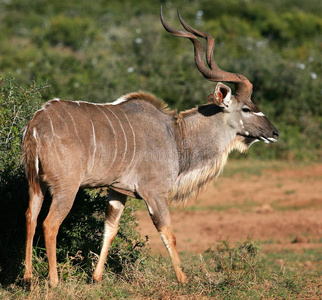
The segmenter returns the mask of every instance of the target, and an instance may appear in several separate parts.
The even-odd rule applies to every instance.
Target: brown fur
[[[158,110],[164,113],[172,116],[176,116],[177,115],[177,111],[176,110],[172,110],[168,108],[168,104],[166,103],[162,100],[158,98],[154,95],[150,93],[146,92],[138,91],[140,92],[135,92],[127,94],[123,97],[127,99],[127,101],[140,100],[144,100],[144,101],[149,103],[156,107]]]

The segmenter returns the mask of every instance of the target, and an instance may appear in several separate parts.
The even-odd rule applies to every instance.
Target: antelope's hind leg
[[[44,235],[45,239],[46,251],[48,260],[49,268],[49,278],[50,286],[53,287],[57,286],[59,281],[57,269],[56,248],[57,243],[56,238],[61,224],[70,211],[79,187],[78,183],[75,183],[61,189],[57,188],[52,188],[52,202],[50,207],[49,212],[43,224]]]
[[[99,258],[97,265],[93,274],[93,280],[96,282],[101,282],[103,274],[104,269],[104,265],[108,254],[109,249],[117,233],[120,220],[126,202],[127,196],[111,190],[109,191],[108,202],[106,212],[104,228],[104,234],[103,243]]]
[[[26,212],[26,241],[25,264],[24,281],[27,288],[31,288],[32,268],[32,252],[33,242],[35,231],[37,224],[37,219],[42,206],[43,201],[46,188],[44,184],[38,182],[34,185],[30,184],[29,191],[29,204],[28,208]]]

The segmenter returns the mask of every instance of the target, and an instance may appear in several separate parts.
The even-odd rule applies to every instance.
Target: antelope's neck
[[[185,201],[190,198],[196,197],[206,184],[215,179],[221,172],[227,160],[228,154],[234,149],[238,143],[238,138],[235,132],[227,130],[223,123],[223,116],[218,114],[210,117],[206,117],[197,113],[181,120],[180,129],[182,135],[180,139],[182,144],[178,147],[180,155],[180,173],[170,192],[170,198],[175,201]]]
[[[224,118],[223,114],[217,114],[213,116],[206,117],[198,113],[181,119],[181,133],[180,148],[179,146],[181,157],[181,171],[187,171],[202,167],[214,160],[220,160],[227,150],[231,151],[231,144],[237,134],[233,130],[228,130],[224,123]]]

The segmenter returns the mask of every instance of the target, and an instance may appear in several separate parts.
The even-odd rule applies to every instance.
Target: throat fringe
[[[179,175],[169,193],[169,197],[170,201],[178,202],[182,202],[186,203],[188,199],[192,198],[196,198],[201,191],[211,182],[219,176],[223,170],[228,158],[229,153],[233,150],[237,150],[240,152],[245,152],[249,149],[242,141],[240,137],[236,136],[229,144],[223,152],[219,155],[213,159],[206,161],[201,162],[202,165],[198,167],[184,171]]]

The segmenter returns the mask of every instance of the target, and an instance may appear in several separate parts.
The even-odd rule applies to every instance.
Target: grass
[[[306,167],[313,162],[298,161],[294,162],[292,161],[270,160],[266,160],[246,159],[242,160],[230,159],[225,167],[223,172],[222,177],[228,177],[226,178],[232,177],[235,175],[252,175],[261,176],[264,170],[268,170],[279,171],[285,169],[299,170],[304,167]]]
[[[59,265],[61,280],[59,287],[53,289],[49,288],[48,283],[42,272],[35,272],[34,287],[31,292],[27,292],[17,283],[4,287],[0,287],[0,299],[7,299],[97,299],[234,299],[319,299],[322,295],[320,291],[321,285],[322,264],[321,249],[304,250],[302,254],[283,250],[275,253],[262,253],[260,246],[252,240],[247,240],[231,247],[228,241],[223,241],[202,254],[198,255],[187,252],[181,254],[184,268],[190,280],[186,285],[178,285],[169,259],[161,256],[148,256],[146,260],[124,266],[122,273],[118,274],[113,273],[107,268],[102,282],[98,284],[91,283],[90,276],[78,266],[69,261]]]
[[[171,212],[172,210],[181,211],[191,211],[195,212],[204,211],[210,211],[223,212],[231,210],[234,210],[246,212],[249,211],[255,207],[256,207],[257,203],[246,198],[242,203],[223,203],[207,206],[193,205],[181,208],[171,208]]]
[[[271,204],[274,210],[283,211],[295,211],[299,210],[312,208],[316,209],[320,209],[322,208],[322,204],[320,199],[314,198],[316,199],[311,199],[310,201],[300,204],[294,204],[288,205],[284,204],[280,204],[278,200],[277,202]],[[282,200],[279,201],[283,201],[283,198]]]

